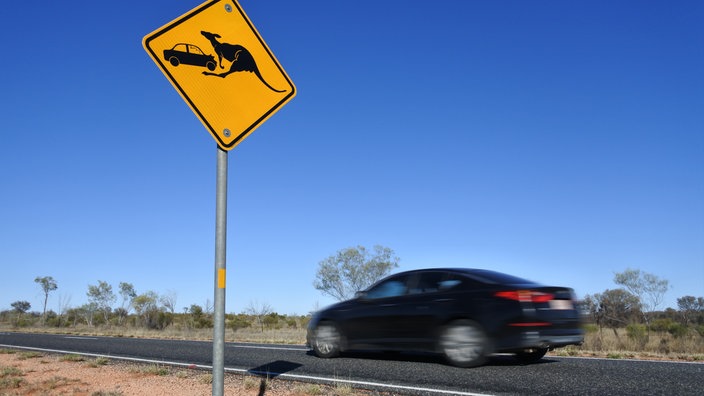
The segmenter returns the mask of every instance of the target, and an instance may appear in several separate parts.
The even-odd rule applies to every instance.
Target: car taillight
[[[550,301],[555,297],[552,294],[535,291],[527,290],[514,290],[512,291],[503,291],[495,293],[495,296],[521,302],[545,303]]]

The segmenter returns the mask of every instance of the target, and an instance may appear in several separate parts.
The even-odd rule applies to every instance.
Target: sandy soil
[[[0,396],[11,395],[46,396],[61,395],[84,396],[140,396],[145,395],[192,396],[212,394],[211,373],[203,370],[131,363],[114,360],[100,360],[79,357],[17,351],[3,351],[0,355]],[[358,396],[381,395],[380,393],[354,390],[348,387],[324,386],[285,380],[268,379],[228,373],[225,377],[225,395],[290,396],[321,395]]]

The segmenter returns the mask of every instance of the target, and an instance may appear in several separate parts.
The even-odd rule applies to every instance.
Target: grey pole
[[[225,314],[226,256],[227,194],[228,152],[218,147],[217,158],[216,199],[215,267],[214,296],[214,317],[212,391],[212,396],[224,396],[224,354]]]

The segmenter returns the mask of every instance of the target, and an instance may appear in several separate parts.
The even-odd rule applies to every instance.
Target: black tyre
[[[530,348],[516,353],[516,357],[520,362],[525,364],[534,363],[538,361],[543,358],[548,351],[548,348]]]
[[[179,59],[175,56],[172,56],[169,60],[172,66],[178,66],[180,63]]]
[[[332,322],[322,322],[316,327],[311,345],[316,355],[322,358],[332,358],[337,356],[340,354],[341,346],[341,335],[337,327]]]
[[[457,320],[448,324],[444,329],[440,337],[439,343],[441,351],[450,364],[460,367],[474,367],[485,363],[489,352],[489,341],[484,331],[479,324],[470,320]]]
[[[213,62],[212,61],[208,61],[206,64],[206,68],[210,71],[214,71],[216,67],[216,64]]]

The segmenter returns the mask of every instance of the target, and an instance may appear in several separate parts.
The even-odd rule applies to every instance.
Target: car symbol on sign
[[[216,67],[216,63],[213,56],[204,54],[202,50],[198,46],[185,43],[178,43],[171,49],[164,50],[164,59],[170,62],[172,66],[177,66],[180,64],[199,66],[203,66],[212,72]]]

